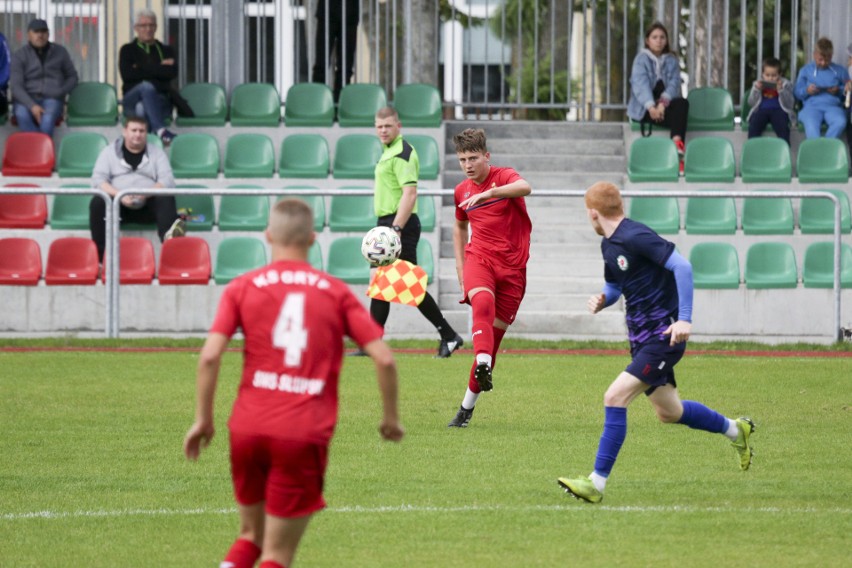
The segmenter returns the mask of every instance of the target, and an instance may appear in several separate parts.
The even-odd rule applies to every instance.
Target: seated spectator
[[[845,131],[847,116],[843,106],[844,89],[850,78],[846,68],[831,62],[833,54],[833,44],[828,38],[822,37],[817,41],[814,53],[814,60],[806,65],[800,70],[795,87],[795,97],[802,102],[802,109],[799,113],[799,120],[803,123],[807,139],[820,137],[822,123],[827,124],[826,137],[838,137]]]
[[[92,187],[101,189],[114,197],[120,190],[133,189],[175,188],[173,173],[168,158],[163,150],[156,146],[147,146],[148,123],[142,117],[131,117],[126,120],[121,137],[101,151],[93,170]],[[122,221],[145,223],[156,223],[159,237],[161,241],[185,235],[185,222],[177,213],[174,195],[163,194],[150,196],[128,195],[122,198],[120,213]],[[95,196],[90,203],[90,228],[93,240],[97,247],[100,262],[102,262],[105,248],[105,203],[101,197]]]
[[[6,39],[4,35],[0,32],[0,116],[5,116],[8,112],[8,104],[7,91],[10,74],[10,56]]]
[[[23,131],[39,131],[52,136],[56,124],[62,115],[66,96],[71,92],[78,82],[78,75],[68,52],[63,46],[49,42],[49,31],[46,21],[41,19],[35,19],[29,22],[27,36],[28,42],[14,53],[11,59],[10,76],[14,112],[19,128]]]
[[[763,60],[761,79],[754,82],[748,98],[748,103],[751,109],[747,117],[749,138],[761,136],[767,125],[771,123],[776,135],[790,144],[790,129],[789,124],[796,121],[794,106],[795,102],[792,83],[787,79],[781,76],[781,62],[776,58],[770,57]]]
[[[172,82],[177,76],[178,71],[174,51],[171,47],[156,40],[157,20],[156,15],[152,10],[144,9],[137,12],[134,27],[137,39],[121,47],[119,54],[119,70],[123,84],[123,103],[125,116],[138,116],[146,118],[152,132],[156,133],[167,147],[176,135],[166,129],[166,120],[172,115]]]
[[[681,96],[681,87],[680,66],[676,55],[671,52],[666,28],[659,22],[654,22],[645,33],[645,46],[637,55],[634,60],[630,77],[631,93],[627,109],[628,116],[635,121],[642,123],[643,137],[645,134],[645,125],[658,124],[668,126],[670,130],[670,135],[676,146],[681,159],[681,170],[685,147],[684,143],[687,126],[689,102]]]

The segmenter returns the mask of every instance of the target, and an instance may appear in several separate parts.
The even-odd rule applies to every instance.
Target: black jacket
[[[121,47],[119,54],[119,70],[123,83],[122,89],[124,94],[143,81],[150,81],[160,92],[167,93],[171,90],[171,81],[177,77],[178,69],[174,49],[157,41],[149,47],[135,40]],[[161,61],[168,58],[175,59],[175,65],[162,65]]]

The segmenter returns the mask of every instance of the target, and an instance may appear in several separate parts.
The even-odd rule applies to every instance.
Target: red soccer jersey
[[[465,199],[494,187],[499,187],[523,178],[513,169],[492,166],[485,180],[480,185],[467,178],[455,187],[455,215],[457,220],[469,220],[471,228],[471,240],[466,246],[466,254],[471,253],[513,268],[524,268],[529,258],[531,223],[523,197],[494,199],[480,203],[466,210],[462,210],[457,206]]]
[[[349,336],[361,346],[382,337],[382,330],[345,284],[303,262],[280,261],[245,274],[232,281],[223,293],[211,331],[231,337],[240,327],[245,337],[243,372],[229,425],[233,431],[325,444],[331,439],[338,415],[338,380],[342,362],[344,336]]]

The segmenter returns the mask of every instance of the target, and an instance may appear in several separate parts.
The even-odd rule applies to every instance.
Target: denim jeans
[[[166,126],[165,121],[170,117],[172,110],[172,105],[167,95],[158,91],[150,82],[144,81],[126,92],[122,101],[125,116],[138,116],[146,118],[149,124],[149,131],[156,133]]]
[[[53,134],[57,119],[60,117],[63,110],[64,102],[59,99],[51,99],[35,99],[34,102],[44,109],[40,122],[36,123],[30,108],[20,103],[15,102],[14,107],[14,113],[21,131],[30,132],[42,132],[50,136]]]

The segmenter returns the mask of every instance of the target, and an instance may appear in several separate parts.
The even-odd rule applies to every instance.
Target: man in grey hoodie
[[[71,92],[78,82],[78,75],[68,52],[63,46],[49,42],[49,32],[46,20],[34,19],[29,23],[27,34],[28,42],[12,55],[10,69],[10,80],[15,116],[21,131],[39,131],[52,136],[57,119],[61,117],[66,96]]]
[[[93,169],[92,187],[101,189],[114,197],[121,190],[134,189],[175,188],[175,180],[167,155],[160,147],[147,145],[147,121],[141,117],[131,117],[126,120],[121,137],[101,151]],[[177,214],[175,196],[163,194],[149,196],[127,195],[122,198],[120,213],[122,221],[156,223],[159,237],[162,241],[185,234],[185,221]],[[98,250],[99,260],[103,261],[105,245],[105,203],[100,197],[93,197],[90,203],[90,231]]]

